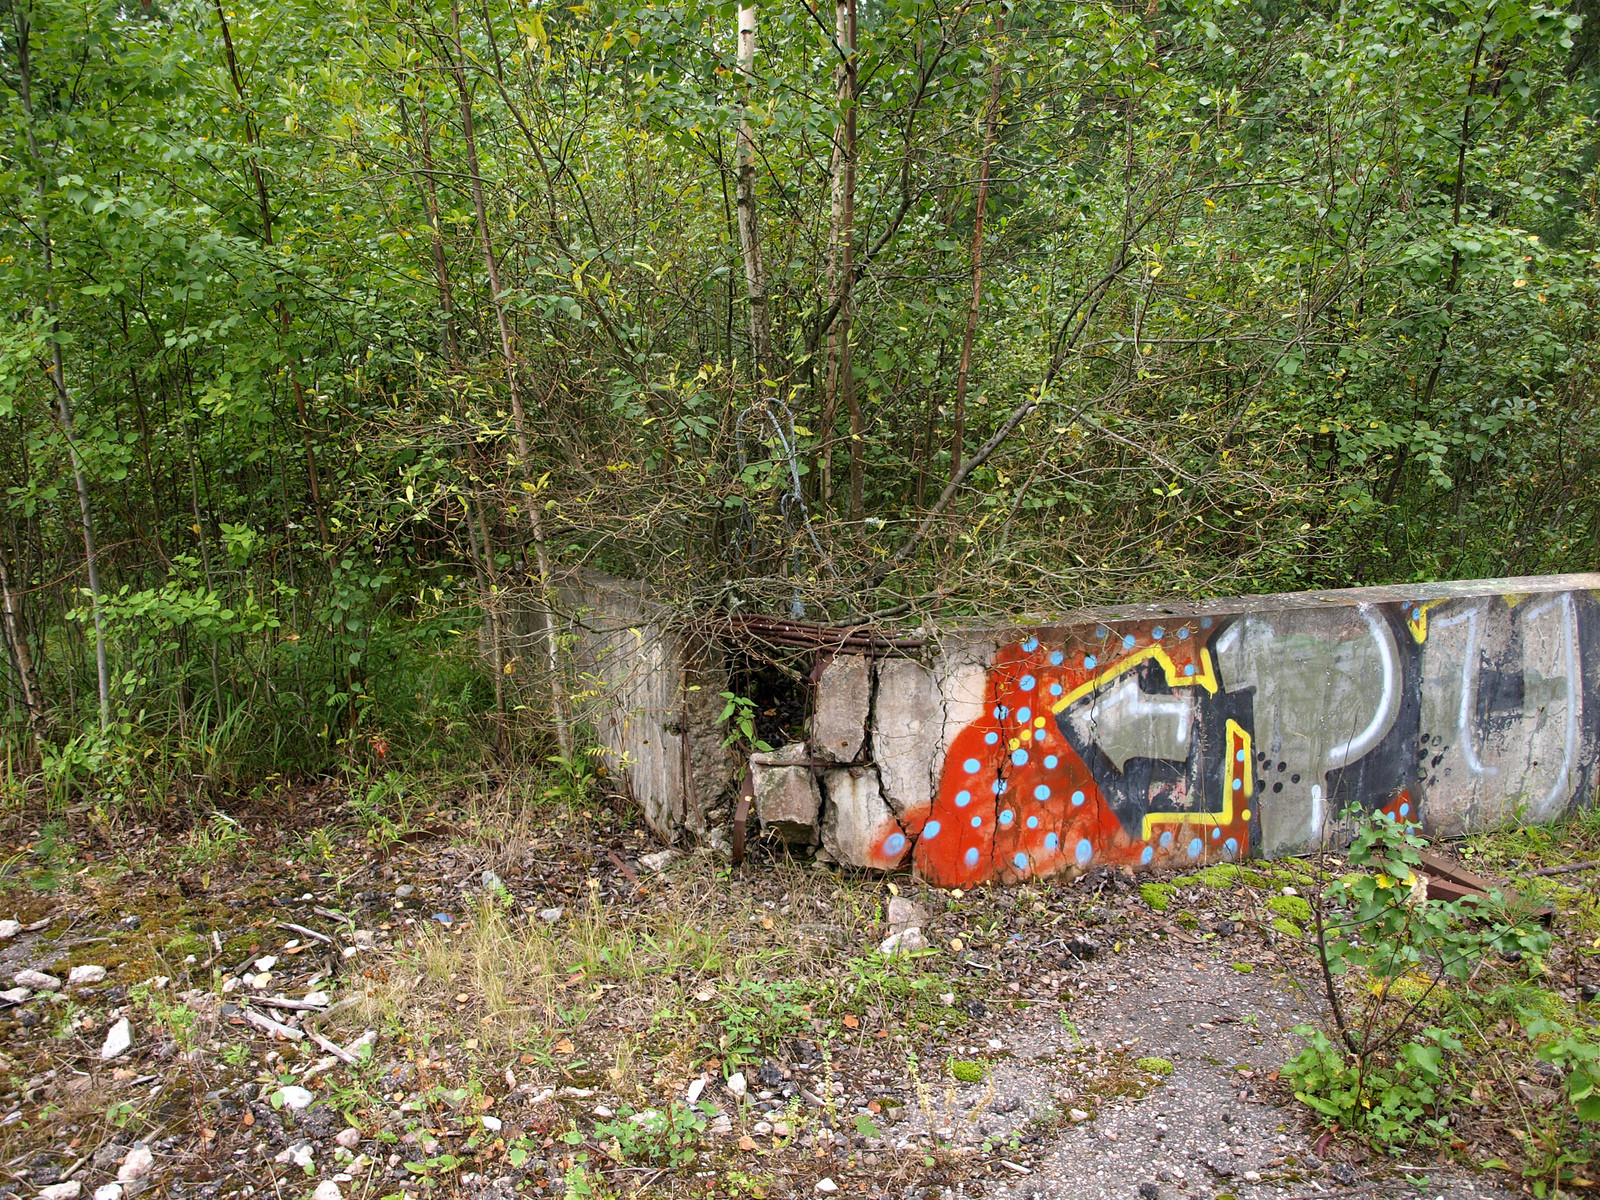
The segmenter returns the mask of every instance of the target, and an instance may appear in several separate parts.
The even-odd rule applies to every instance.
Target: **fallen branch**
[[[248,1023],[270,1036],[276,1036],[292,1041],[304,1040],[305,1034],[300,1030],[287,1026],[251,1009],[244,1009],[241,1014]]]
[[[280,927],[323,942],[331,946],[335,944],[333,939],[327,935],[301,925],[284,921],[279,921],[275,923]]]
[[[278,997],[246,997],[248,1002],[287,1011],[304,1012],[321,1012],[327,1005],[319,1004],[276,996]]]
[[[308,1030],[308,1035],[312,1041],[327,1053],[335,1057],[348,1065],[355,1065],[357,1060],[354,1056],[334,1042],[313,1030]]]
[[[1600,868],[1600,860],[1587,860],[1579,862],[1552,867],[1540,868],[1527,873],[1532,876],[1552,876],[1591,870]]]

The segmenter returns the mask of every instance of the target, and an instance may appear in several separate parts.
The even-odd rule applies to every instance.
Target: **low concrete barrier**
[[[1019,882],[1106,865],[1185,866],[1304,851],[1333,833],[1339,813],[1352,802],[1443,835],[1554,819],[1593,796],[1600,731],[1600,574],[1346,590],[1089,610],[1057,622],[1005,631],[935,631],[921,656],[835,656],[818,670],[811,733],[804,750],[758,762],[758,796],[785,792],[762,772],[807,772],[820,786],[815,838],[838,861],[887,871],[908,866],[939,886]]]

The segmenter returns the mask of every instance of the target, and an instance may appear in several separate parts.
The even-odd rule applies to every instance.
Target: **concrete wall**
[[[944,632],[922,657],[835,658],[821,673],[805,766],[762,769],[810,772],[820,785],[819,840],[840,861],[884,870],[909,865],[943,887],[1016,882],[1106,864],[1186,866],[1300,851],[1318,843],[1352,801],[1443,834],[1551,820],[1593,797],[1600,745],[1600,574],[1438,584],[1090,610],[1063,621],[996,632]]]

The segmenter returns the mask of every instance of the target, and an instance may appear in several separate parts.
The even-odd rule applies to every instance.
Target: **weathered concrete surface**
[[[815,708],[810,739],[813,752],[819,757],[838,762],[856,762],[865,740],[872,698],[872,665],[870,659],[857,655],[840,655],[832,659],[824,668],[817,683]]]
[[[806,743],[791,743],[772,753],[753,755],[750,761],[754,794],[754,809],[763,830],[792,845],[809,846],[817,843],[822,799],[813,772],[807,761],[810,752]]]
[[[900,865],[907,855],[909,842],[882,795],[877,774],[868,768],[857,767],[828,770],[822,778],[827,801],[822,829],[822,845],[838,862],[848,865],[888,870]]]
[[[716,718],[728,680],[719,644],[676,626],[638,584],[591,572],[559,589],[563,623],[577,630],[572,663],[581,685],[573,717],[593,728],[608,753],[607,770],[640,806],[646,822],[655,834],[670,844],[683,832],[700,837],[708,831],[708,812],[735,787],[733,752],[723,746]]]
[[[896,814],[925,811],[931,803],[935,779],[934,772],[943,733],[943,704],[935,673],[918,661],[892,656],[877,661],[871,725],[872,748],[884,799]]]
[[[1546,822],[1594,798],[1600,746],[1600,574],[1432,584],[1095,609],[1007,630],[934,631],[920,659],[835,654],[820,674],[808,747],[811,758],[863,767],[810,817],[840,862],[882,867],[891,836],[905,837],[915,869],[932,883],[961,887],[1078,872],[1096,864],[1176,866],[1294,852],[1340,836],[1339,815],[1349,805],[1385,812],[1437,834],[1457,834],[1514,820]],[[705,829],[705,813],[736,786],[710,703],[723,688],[718,648],[671,635],[622,584],[622,593],[592,607],[607,613],[610,660],[626,665],[599,729],[626,759],[632,789],[658,833]],[[809,803],[810,778],[784,785]]]

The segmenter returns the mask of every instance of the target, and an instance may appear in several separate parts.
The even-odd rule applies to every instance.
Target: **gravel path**
[[[1403,1162],[1332,1163],[1318,1157],[1297,1113],[1274,1101],[1275,1068],[1299,1050],[1292,1027],[1316,1017],[1316,1004],[1282,968],[1252,964],[1240,971],[1225,949],[1169,950],[1149,945],[1088,964],[1072,983],[1079,995],[1065,1005],[1036,1005],[993,1032],[1006,1052],[994,1069],[993,1098],[966,1096],[968,1134],[1003,1142],[1010,1131],[1054,1129],[1032,1149],[1030,1169],[987,1195],[1032,1200],[1152,1200],[1163,1197],[1215,1197],[1230,1193],[1239,1200],[1323,1196],[1507,1198],[1519,1194],[1457,1167],[1402,1171]],[[1074,1101],[1120,1076],[1127,1080],[1125,1093],[1090,1114]],[[1145,1056],[1167,1059],[1174,1069],[1161,1081],[1133,1064]]]

